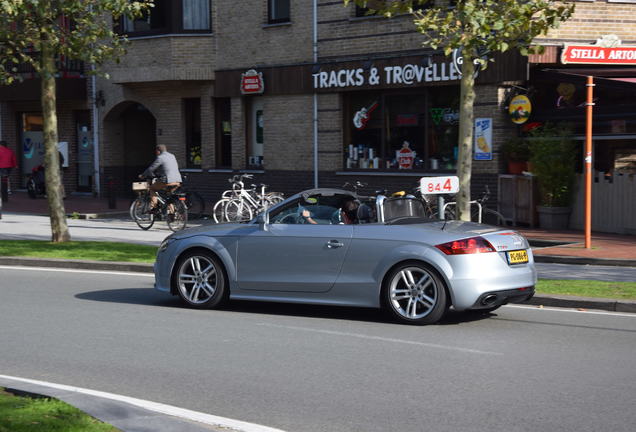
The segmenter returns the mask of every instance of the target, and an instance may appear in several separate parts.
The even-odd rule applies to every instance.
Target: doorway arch
[[[105,157],[104,172],[106,182],[113,181],[117,190],[121,193],[130,193],[130,186],[132,182],[137,180],[139,174],[152,163],[155,157],[154,149],[156,145],[156,118],[146,106],[138,102],[132,101],[125,101],[113,107],[104,118],[103,127],[103,149]]]

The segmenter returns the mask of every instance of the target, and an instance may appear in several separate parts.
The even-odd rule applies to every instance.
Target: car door
[[[332,288],[341,270],[343,261],[351,242],[353,230],[352,225],[326,224],[322,225],[274,223],[266,225],[266,229],[256,230],[241,238],[238,243],[237,259],[238,265],[238,286],[243,290],[279,291],[284,292],[327,292]]]

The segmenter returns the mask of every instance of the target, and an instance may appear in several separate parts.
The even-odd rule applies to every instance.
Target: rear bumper
[[[527,301],[533,297],[535,293],[535,286],[530,286],[532,287],[498,291],[494,291],[483,293],[469,309],[488,309],[506,304],[515,301]]]

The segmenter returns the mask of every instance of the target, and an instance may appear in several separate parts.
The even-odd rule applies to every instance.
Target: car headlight
[[[159,247],[159,252],[162,252],[166,250],[170,244],[174,242],[175,240],[174,238],[168,237],[162,241]]]

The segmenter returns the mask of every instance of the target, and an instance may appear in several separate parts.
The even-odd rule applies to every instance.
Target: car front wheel
[[[176,290],[181,299],[189,306],[200,309],[206,309],[218,307],[226,298],[227,286],[226,278],[221,265],[217,258],[208,252],[198,250],[186,254],[180,259],[176,267],[177,271],[173,274],[173,282],[176,286]]]
[[[383,304],[387,312],[396,320],[403,323],[422,325],[434,323],[440,320],[446,311],[447,297],[443,283],[435,272],[426,264],[419,262],[409,262],[400,265],[393,270],[388,277],[382,292],[383,298]]]

